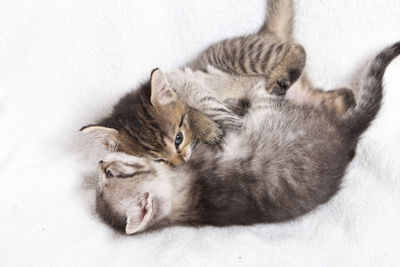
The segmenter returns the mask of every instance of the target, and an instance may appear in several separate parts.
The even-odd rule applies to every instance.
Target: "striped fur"
[[[208,48],[192,63],[188,65],[191,69],[207,71],[205,67],[210,65],[234,75],[249,76],[260,76],[265,78],[268,82],[266,86],[267,91],[274,94],[284,94],[287,89],[299,78],[305,65],[306,55],[302,46],[296,44],[284,42],[275,35],[271,34],[255,34],[242,37],[224,40]]]
[[[179,132],[185,131],[184,136],[188,148],[198,141],[211,144],[217,143],[223,131],[217,122],[224,122],[224,127],[237,127],[238,117],[229,110],[221,99],[213,98],[213,94],[205,95],[201,100],[202,105],[200,110],[206,111],[206,115],[193,109],[197,107],[178,100],[165,106],[155,106],[151,103],[152,87],[148,81],[137,89],[123,97],[114,107],[112,114],[94,125],[85,126],[81,130],[102,143],[106,149],[122,151],[131,154],[165,160],[179,164],[182,160],[182,156],[174,146],[174,138]],[[254,77],[268,81],[266,86],[268,91],[277,94],[283,94],[290,85],[297,80],[305,64],[305,51],[300,45],[283,42],[274,29],[274,33],[264,32],[222,41],[213,45],[201,53],[198,58],[188,64],[193,69],[207,71],[211,66],[225,73],[232,74],[237,77]],[[180,129],[179,124],[180,118],[186,114],[188,115],[186,129]],[[274,9],[273,15],[267,22],[275,25],[274,19],[280,19],[278,10]],[[249,83],[245,87],[242,82],[242,92],[249,88]]]
[[[304,74],[300,78],[305,62],[305,51],[300,45],[292,43],[291,39],[293,16],[293,4],[291,0],[270,0],[267,6],[267,17],[266,22],[258,34],[254,34],[222,41],[213,45],[204,51],[194,60],[188,64],[193,70],[211,74],[217,82],[213,87],[209,81],[202,85],[200,81],[196,79],[196,85],[183,83],[177,84],[172,77],[170,81],[175,91],[203,92],[191,95],[191,99],[181,95],[182,99],[164,106],[154,106],[151,102],[152,87],[150,81],[123,97],[114,107],[113,113],[96,124],[83,127],[82,131],[101,142],[105,148],[112,151],[116,150],[134,155],[166,160],[175,165],[181,163],[186,156],[182,153],[185,149],[189,152],[194,143],[204,143],[213,144],[218,143],[225,128],[234,128],[241,124],[240,118],[227,107],[227,102],[237,113],[244,114],[243,110],[237,108],[233,103],[245,103],[247,91],[258,81],[266,81],[266,88],[268,92],[279,95],[285,94],[288,87],[294,84],[288,92],[288,98],[297,94],[301,97],[292,97],[291,101],[296,103],[310,105],[316,108],[329,109],[341,114],[347,110],[348,106],[343,104],[351,101],[352,93],[344,94],[332,93],[313,90]],[[186,147],[177,149],[174,144],[174,140],[178,133],[183,133]],[[187,114],[187,122],[182,129],[179,125],[180,119]],[[198,85],[202,88],[208,88],[213,90],[187,90]]]

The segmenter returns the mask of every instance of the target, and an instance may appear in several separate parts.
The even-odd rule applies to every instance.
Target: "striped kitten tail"
[[[259,34],[268,33],[276,34],[280,38],[284,41],[291,41],[293,33],[294,15],[294,5],[293,0],[267,0],[267,6],[266,19],[263,26],[259,31]]]
[[[386,68],[391,62],[395,58],[400,54],[400,41],[380,52],[369,64],[362,76],[360,90],[356,107],[348,111],[344,116],[342,120],[344,131],[348,133],[350,138],[355,143],[359,137],[369,126],[376,116],[380,108],[383,94],[383,78]]]

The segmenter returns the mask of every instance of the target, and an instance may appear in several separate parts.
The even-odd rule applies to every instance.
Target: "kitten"
[[[164,75],[157,73],[151,80],[132,92],[123,97],[114,107],[113,113],[96,124],[83,127],[82,131],[101,143],[107,150],[112,151],[116,150],[139,156],[146,156],[166,161],[176,165],[189,158],[191,149],[196,141],[212,144],[218,143],[223,133],[223,128],[235,125],[227,125],[229,117],[231,122],[238,120],[231,110],[235,111],[239,115],[244,115],[247,102],[246,93],[257,82],[261,80],[267,80],[266,90],[274,94],[284,94],[289,86],[294,83],[293,89],[300,97],[291,101],[308,105],[307,99],[318,98],[318,101],[310,101],[315,107],[319,106],[330,110],[334,113],[338,113],[336,105],[340,106],[342,113],[354,104],[354,97],[351,91],[347,89],[346,94],[335,91],[335,93],[313,90],[303,74],[299,82],[295,83],[299,76],[305,64],[305,51],[300,45],[292,43],[293,5],[292,0],[269,0],[267,7],[267,19],[260,31],[256,34],[225,40],[213,45],[200,54],[198,58],[188,64],[193,70],[210,71],[210,66],[223,72],[223,77],[215,75],[215,80],[220,82],[209,87],[219,92],[216,99],[212,94],[207,94],[196,100],[201,100],[203,109],[208,111],[206,116],[200,112],[196,111],[197,104],[187,106],[187,99],[176,96],[174,91],[181,91],[176,87],[172,86],[173,90],[166,90],[174,101],[169,101],[167,108],[157,101],[158,94],[164,85],[170,87],[163,77],[156,78]],[[226,123],[220,128],[220,121]],[[153,82],[153,78],[163,82]],[[224,115],[221,120],[221,109]],[[210,105],[204,109],[204,104]],[[151,94],[156,98],[150,99]],[[232,80],[236,83],[232,87]],[[174,83],[173,76],[170,81]]]
[[[222,102],[223,100],[214,99],[210,96],[205,96],[204,101],[213,100],[214,117],[211,111],[205,116],[199,112],[185,105],[184,99],[179,99],[165,80],[165,76],[158,71],[154,71],[151,76],[151,81],[123,97],[114,107],[112,114],[94,125],[85,126],[81,130],[104,145],[106,149],[112,151],[116,150],[139,156],[147,156],[167,161],[175,166],[189,157],[191,148],[196,141],[212,144],[217,143],[222,134],[219,117],[223,109],[224,117],[222,121],[227,122],[229,117],[232,117],[231,121],[236,121],[236,117]],[[294,44],[287,38],[282,38],[286,35],[287,27],[281,23],[290,23],[291,14],[285,14],[291,11],[283,3],[292,3],[288,0],[274,0],[268,2],[268,25],[264,25],[258,34],[225,40],[210,47],[200,54],[198,58],[188,64],[193,70],[206,70],[210,65],[225,72],[235,75],[252,75],[258,79],[267,80],[267,90],[272,93],[280,94],[299,78],[305,63],[305,51],[300,45]],[[159,97],[166,93],[171,98],[168,104],[159,101]],[[248,91],[248,86],[242,88],[242,93]]]
[[[106,222],[116,229],[132,234],[159,227],[171,225],[244,225],[269,222],[278,222],[292,219],[310,211],[329,200],[338,190],[347,166],[354,156],[354,151],[361,134],[368,128],[378,112],[382,101],[382,80],[386,67],[400,52],[400,42],[381,52],[368,66],[362,79],[358,104],[339,118],[328,112],[320,112],[308,106],[297,106],[279,97],[267,95],[262,84],[256,85],[249,94],[251,105],[245,119],[241,130],[229,131],[224,138],[221,149],[204,145],[199,145],[190,160],[175,168],[170,168],[158,162],[121,153],[111,153],[98,165],[99,181],[96,203],[97,211]]]

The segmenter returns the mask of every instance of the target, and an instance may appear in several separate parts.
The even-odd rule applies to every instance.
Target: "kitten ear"
[[[152,196],[148,193],[144,193],[137,197],[128,207],[126,216],[127,218],[127,224],[125,230],[126,234],[130,235],[139,232],[143,231],[148,228],[153,214],[153,201]]]
[[[157,69],[153,70],[151,74],[151,102],[153,106],[162,106],[170,103],[176,100],[177,98],[177,94],[172,88],[166,78],[164,74],[157,68]]]
[[[105,149],[110,151],[114,151],[118,143],[119,137],[119,132],[113,128],[109,128],[101,126],[97,126],[90,125],[88,126],[82,127],[80,131],[86,134],[95,140],[101,143]]]

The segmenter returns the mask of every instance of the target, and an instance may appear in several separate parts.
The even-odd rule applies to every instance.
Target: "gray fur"
[[[251,105],[240,129],[231,130],[226,134],[220,149],[205,145],[200,145],[195,148],[192,158],[187,162],[172,169],[162,163],[156,162],[118,153],[108,155],[104,161],[111,166],[141,164],[140,175],[122,178],[105,178],[106,169],[99,168],[100,188],[97,200],[99,214],[118,229],[125,229],[128,234],[139,232],[156,227],[179,224],[190,225],[242,225],[267,222],[279,222],[295,218],[313,209],[329,200],[338,190],[347,167],[354,155],[354,150],[360,136],[375,117],[380,105],[382,96],[382,77],[387,66],[400,52],[400,42],[391,47],[382,51],[372,62],[363,76],[359,104],[339,119],[328,112],[320,112],[311,107],[294,105],[280,97],[272,96],[266,93],[263,84],[257,84],[248,94]]]

